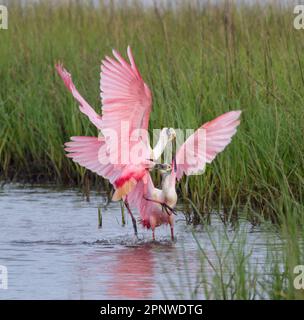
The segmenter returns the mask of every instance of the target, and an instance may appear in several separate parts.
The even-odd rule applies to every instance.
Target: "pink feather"
[[[144,163],[135,166],[131,163],[124,164],[122,161],[122,153],[127,146],[129,152],[134,145],[138,143],[140,136],[143,143],[143,152],[149,159],[149,152],[147,135],[148,125],[152,104],[152,100],[151,93],[148,87],[144,82],[136,66],[130,47],[129,46],[127,52],[130,62],[130,64],[124,60],[118,52],[113,49],[113,54],[116,60],[107,56],[102,62],[100,85],[102,104],[102,116],[98,115],[94,110],[79,93],[76,88],[69,73],[63,68],[61,64],[56,64],[56,69],[68,89],[80,105],[80,111],[87,115],[92,123],[104,133],[108,130],[114,130],[117,135],[118,141],[117,150],[112,150],[113,156],[117,156],[117,163],[107,163],[108,155],[111,142],[109,143],[104,139],[100,139],[93,137],[72,137],[70,142],[65,143],[65,150],[68,152],[67,156],[73,159],[73,161],[107,179],[113,184],[116,189],[122,188],[128,181],[136,182],[140,181],[149,165]],[[145,129],[139,135],[137,140],[130,137],[135,129]],[[123,135],[121,127],[122,122],[127,123],[130,131]]]
[[[188,138],[178,151],[176,155],[177,170],[176,177],[179,181],[183,174],[189,175],[190,174],[195,173],[202,169],[206,163],[211,163],[218,153],[222,152],[231,141],[232,137],[236,132],[236,129],[240,122],[239,119],[242,111],[232,111],[226,113],[203,125],[198,129],[203,129],[205,136],[200,135],[198,130]],[[204,151],[205,146],[205,153]]]
[[[69,72],[65,69],[63,67],[61,64],[56,64],[56,69],[58,73],[64,82],[65,85],[72,94],[74,98],[78,101],[80,111],[86,115],[87,115],[91,122],[99,129],[101,129],[101,116],[96,113],[95,111],[88,103],[80,94],[76,88],[72,80],[72,78]]]

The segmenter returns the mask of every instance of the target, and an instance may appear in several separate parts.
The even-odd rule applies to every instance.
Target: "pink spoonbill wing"
[[[86,115],[87,115],[91,122],[99,129],[101,129],[101,116],[96,113],[95,111],[88,103],[80,94],[76,88],[72,80],[71,74],[65,69],[63,67],[61,64],[56,64],[56,69],[58,73],[64,82],[65,85],[72,94],[74,98],[78,101],[80,111]]]
[[[118,178],[120,173],[111,163],[107,163],[101,164],[100,161],[101,154],[105,154],[107,149],[105,142],[102,138],[85,136],[74,136],[76,137],[71,137],[71,141],[65,143],[65,151],[67,151],[67,157],[71,158],[73,161],[107,179],[112,183]]]
[[[242,111],[232,111],[226,113],[203,125],[188,138],[178,151],[176,155],[177,170],[176,177],[179,181],[183,174],[189,175],[200,171],[206,163],[211,163],[218,153],[222,152],[229,143],[230,143],[233,136],[236,132],[237,127],[240,123],[239,118]]]
[[[126,62],[117,51],[113,50],[113,54],[116,60],[107,56],[102,62],[100,86],[102,103],[102,131],[105,135],[108,130],[115,133],[117,140],[117,146],[113,152],[117,154],[112,157],[116,159],[122,176],[116,181],[114,185],[116,189],[113,199],[117,200],[129,193],[143,176],[145,171],[145,166],[139,165],[135,166],[130,156],[135,145],[142,141],[142,159],[149,159],[149,149],[147,132],[152,103],[151,93],[149,88],[144,82],[135,64],[133,56],[129,46],[127,52],[130,63]],[[125,161],[129,162],[124,165]]]
[[[147,134],[149,118],[152,105],[152,99],[150,90],[143,80],[135,64],[133,56],[129,46],[127,52],[130,63],[126,62],[117,51],[113,50],[113,54],[115,59],[107,57],[102,61],[100,86],[102,103],[102,116],[97,114],[94,110],[80,94],[76,88],[69,73],[59,64],[56,65],[56,69],[67,87],[79,104],[80,111],[87,115],[92,123],[102,132],[102,138],[88,137],[72,137],[70,142],[65,143],[65,149],[68,153],[67,156],[73,159],[73,161],[81,165],[107,179],[114,185],[116,191],[114,199],[118,200],[128,194],[143,177],[150,164],[142,163],[133,163],[130,154],[136,154],[134,146],[143,159],[148,159],[150,155],[149,143]],[[116,136],[116,143],[108,139],[107,133]],[[108,158],[116,160],[111,162]]]

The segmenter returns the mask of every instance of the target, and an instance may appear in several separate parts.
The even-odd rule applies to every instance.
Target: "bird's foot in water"
[[[136,243],[140,240],[137,234],[133,234],[132,241],[134,243]]]

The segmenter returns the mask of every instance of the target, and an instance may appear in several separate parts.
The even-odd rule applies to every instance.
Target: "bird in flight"
[[[55,66],[68,89],[79,104],[80,111],[85,114],[101,133],[98,137],[77,136],[71,137],[71,141],[65,143],[65,149],[69,158],[86,168],[109,180],[115,190],[112,198],[114,201],[123,200],[132,220],[135,235],[137,236],[137,225],[131,208],[138,208],[141,223],[144,227],[152,229],[153,239],[155,239],[155,228],[163,224],[169,224],[171,229],[171,238],[174,239],[174,208],[177,202],[176,181],[181,179],[183,175],[198,174],[207,163],[211,163],[218,153],[222,151],[231,141],[232,136],[236,133],[236,129],[239,124],[240,111],[230,111],[203,125],[188,138],[181,146],[177,152],[171,164],[163,164],[157,163],[167,144],[175,138],[176,134],[174,128],[165,128],[161,130],[160,137],[154,149],[150,146],[148,134],[149,119],[152,107],[152,98],[151,91],[143,80],[136,66],[130,47],[128,47],[127,52],[129,64],[117,51],[113,50],[114,59],[106,56],[101,65],[100,84],[102,107],[102,115],[98,114],[79,93],[74,84],[70,75],[60,63]],[[162,175],[162,189],[155,188],[150,173],[150,169],[159,169]]]
[[[79,104],[80,111],[85,114],[101,133],[99,137],[73,136],[69,142],[65,143],[65,149],[69,158],[86,168],[109,180],[114,187],[115,191],[112,199],[116,201],[123,200],[131,216],[135,233],[137,234],[136,221],[129,206],[127,196],[141,180],[146,178],[146,171],[153,168],[160,157],[167,144],[175,138],[176,134],[173,128],[162,128],[159,139],[153,150],[149,144],[148,129],[149,119],[152,107],[152,96],[149,88],[142,78],[135,64],[130,46],[127,50],[129,64],[117,51],[113,50],[113,58],[106,56],[101,65],[100,82],[100,93],[102,104],[102,115],[98,114],[80,94],[76,88],[68,71],[60,64],[56,64],[56,68],[65,85]]]

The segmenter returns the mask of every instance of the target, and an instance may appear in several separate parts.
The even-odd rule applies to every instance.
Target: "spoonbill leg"
[[[132,221],[134,232],[134,233],[137,238],[138,233],[137,232],[137,227],[136,220],[133,215],[130,208],[127,198],[126,198],[124,202],[129,214],[130,214]]]

